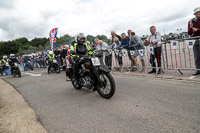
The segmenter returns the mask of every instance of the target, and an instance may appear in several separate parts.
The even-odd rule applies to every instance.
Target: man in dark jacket
[[[111,31],[112,40],[112,44],[114,42],[114,38],[116,37],[120,40],[118,41],[121,41],[121,37],[114,32],[116,31]]]
[[[192,37],[200,36],[200,7],[199,7],[195,9],[194,8],[194,12],[195,18],[191,19],[188,24],[188,34]],[[194,55],[195,65],[197,70],[196,71],[193,75],[196,76],[194,75],[199,75],[200,73],[200,39],[196,39],[196,40],[193,47]]]

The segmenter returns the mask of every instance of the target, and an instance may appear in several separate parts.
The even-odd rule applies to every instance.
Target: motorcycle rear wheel
[[[56,65],[56,72],[59,73],[60,73],[60,66],[58,65]]]

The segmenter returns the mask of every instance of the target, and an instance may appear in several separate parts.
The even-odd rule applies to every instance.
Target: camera
[[[196,23],[197,22],[197,18],[193,18],[192,21],[192,23]]]

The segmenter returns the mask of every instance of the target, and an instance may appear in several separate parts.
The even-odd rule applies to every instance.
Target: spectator
[[[130,37],[132,30],[129,29],[127,32],[128,36]]]
[[[111,31],[112,43],[114,42],[114,38],[116,37],[120,40],[118,41],[121,41],[121,37],[114,32],[116,31]]]
[[[90,41],[86,41],[87,44],[90,45]]]
[[[105,63],[109,70],[111,70],[112,64],[112,56],[109,52],[109,50],[108,52],[109,48],[108,44],[104,42],[101,40],[99,40],[98,43],[99,44],[98,47],[98,51],[104,52],[103,53],[105,56]],[[102,61],[103,63],[103,58],[100,59],[102,60],[100,60],[103,65]]]
[[[97,38],[93,41],[95,41],[96,49],[96,51],[98,46],[99,48],[98,43],[99,39]]]
[[[192,37],[200,36],[200,7],[196,8],[195,7],[194,12],[195,18],[191,19],[188,24],[188,35],[190,35]],[[195,65],[197,70],[196,71],[193,75],[196,76],[194,75],[199,75],[200,73],[200,69],[199,71],[200,67],[200,40],[198,39],[196,39],[196,40],[193,47],[194,55]]]
[[[139,56],[142,64],[142,68],[141,72],[144,72],[145,70],[145,64],[144,60],[145,52],[144,53],[145,48],[144,47],[143,42],[140,37],[136,36],[135,33],[136,32],[131,32],[130,35],[130,40],[131,38],[130,42],[130,46],[134,46],[132,47],[136,50],[134,50],[134,54],[132,55],[131,56],[134,61],[136,64],[137,65],[138,65],[137,58],[138,54]],[[143,53],[138,53],[141,52]]]
[[[54,51],[54,54],[57,56],[61,55],[60,54],[60,52],[57,47]]]
[[[63,55],[66,54],[62,52],[65,52],[63,50],[63,46],[61,44],[59,47],[60,52],[60,56],[59,60],[60,66],[63,66]]]
[[[161,34],[158,32],[156,32],[156,28],[155,26],[151,26],[150,29],[151,34],[144,43],[147,45],[149,45],[153,47],[153,54],[150,55],[150,62],[152,66],[152,71],[149,72],[149,74],[152,73],[156,73],[156,69],[155,58],[157,59],[157,67],[159,67],[157,74],[160,74],[161,72],[161,68],[160,70],[161,64],[161,51],[162,53],[161,48]]]
[[[121,44],[122,48],[126,48],[128,52],[128,56],[130,61],[131,61],[131,65],[130,69],[132,69],[135,64],[135,63],[131,56],[130,51],[131,50],[133,49],[130,49],[129,45],[130,41],[130,37],[128,35],[127,37],[125,33],[122,33],[121,35],[122,39]]]
[[[123,66],[122,58],[121,49],[122,51],[121,44],[121,43],[117,37],[114,38],[114,43],[112,45],[112,49],[113,49],[115,54],[115,58],[116,58],[120,67],[120,70],[122,70],[122,64]]]
[[[93,42],[90,42],[91,51],[92,50],[96,49],[95,48],[95,46]]]
[[[66,60],[67,52],[67,47],[65,46],[63,46],[63,48],[61,52],[61,58],[63,69],[64,71],[67,64]]]
[[[127,48],[128,49],[130,38],[128,35],[127,37],[125,33],[122,33],[121,35],[122,41],[121,39],[121,44],[122,48]]]

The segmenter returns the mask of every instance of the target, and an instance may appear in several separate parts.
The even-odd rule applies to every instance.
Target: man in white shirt
[[[153,53],[151,53],[150,58],[150,62],[152,66],[152,71],[148,72],[151,73],[156,73],[156,68],[155,57],[157,60],[157,67],[161,68],[159,67],[161,67],[161,51],[162,53],[161,48],[161,34],[158,32],[156,32],[156,28],[155,26],[151,26],[150,29],[151,35],[147,38],[148,39],[144,41],[144,44],[147,45],[145,46],[150,45],[150,47],[153,47]],[[160,68],[157,73],[158,74],[162,73],[161,72]]]
[[[102,52],[103,52],[103,53],[105,56],[105,64],[106,64],[108,69],[111,70],[112,64],[112,56],[108,50],[109,50],[109,48],[108,44],[104,42],[101,40],[98,41],[97,50]],[[103,58],[102,59],[101,57],[100,62],[103,62]]]

